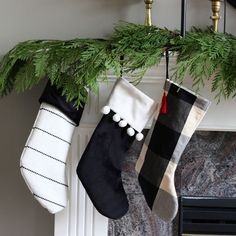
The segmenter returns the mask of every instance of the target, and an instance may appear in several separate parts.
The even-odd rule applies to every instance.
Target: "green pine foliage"
[[[188,74],[193,78],[194,86],[198,89],[204,86],[206,80],[212,80],[212,91],[216,92],[216,96],[218,100],[222,97],[227,98],[236,96],[236,53],[235,49],[236,45],[236,38],[230,34],[214,33],[208,30],[204,32],[200,31],[189,32],[185,38],[176,38],[173,49],[178,51],[177,65],[176,66],[174,75],[177,80],[181,83]]]
[[[166,29],[161,29],[154,26],[147,26],[123,22],[116,27],[115,26],[115,31],[111,38],[112,54],[116,57],[123,56],[122,64],[123,66],[123,71],[135,77],[135,80],[138,82],[142,79],[146,71],[151,67],[158,64],[162,57],[164,52],[169,45],[174,33]]]
[[[174,78],[181,83],[188,73],[193,79],[197,89],[204,85],[206,80],[212,80],[212,90],[215,91],[218,98],[223,97],[228,98],[236,95],[236,38],[232,35],[197,30],[187,33],[186,37],[182,38],[177,32],[173,32],[167,29],[161,29],[154,26],[147,26],[123,22],[116,26],[114,32],[109,39],[77,39],[65,41],[55,40],[32,40],[24,42],[18,44],[4,56],[0,64],[0,96],[8,95],[14,89],[20,92],[31,88],[44,78],[48,78],[51,83],[62,89],[64,95],[66,95],[68,101],[74,101],[77,107],[85,100],[88,90],[96,91],[98,87],[98,77],[105,80],[108,71],[112,71],[115,75],[120,76],[121,71],[134,77],[134,82],[140,82],[147,70],[151,67],[159,63],[164,53],[167,49],[178,53],[177,62],[174,74]]]

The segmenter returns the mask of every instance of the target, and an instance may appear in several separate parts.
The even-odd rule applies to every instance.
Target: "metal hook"
[[[228,1],[224,0],[224,10],[223,23],[224,23],[223,28],[223,32],[225,35],[226,31],[226,24],[227,18],[226,20],[227,10],[227,2]]]
[[[181,36],[184,37],[185,37],[186,33],[186,12],[187,2],[186,0],[182,0],[181,3]]]

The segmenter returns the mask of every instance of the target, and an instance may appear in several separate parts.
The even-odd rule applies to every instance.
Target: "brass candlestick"
[[[219,25],[219,21],[221,17],[220,14],[221,1],[219,0],[211,0],[212,4],[212,11],[213,15],[210,17],[212,20],[213,24],[213,28],[214,32],[218,32]]]
[[[150,26],[152,25],[152,15],[151,11],[153,2],[153,0],[144,0],[144,1],[146,5],[146,12],[145,21],[145,25]]]

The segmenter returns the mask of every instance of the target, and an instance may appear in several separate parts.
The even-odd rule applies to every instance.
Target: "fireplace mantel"
[[[204,88],[203,87],[199,92],[200,95],[204,96],[209,99],[212,103],[209,110],[200,125],[198,129],[201,130],[208,130],[231,131],[236,130],[236,99],[231,99],[225,100],[223,97],[218,104],[216,97],[215,99],[216,93],[211,93],[211,80],[208,80]],[[101,116],[99,110],[103,105],[107,98],[110,92],[114,82],[117,78],[110,73],[108,76],[108,82],[101,82],[100,85],[99,91],[97,96],[93,95],[90,95],[90,100],[87,106],[86,112],[83,117],[82,125],[86,127],[96,125],[98,120]],[[162,89],[165,79],[165,73],[166,69],[165,60],[163,59],[159,65],[150,69],[145,75],[142,81],[137,87],[155,100],[160,101],[162,94]],[[190,77],[185,79],[183,86],[192,89],[192,80]],[[171,69],[175,65],[176,57],[170,57],[170,73]],[[126,78],[132,80],[128,77],[123,76]],[[148,126],[150,126],[151,122],[150,123]]]
[[[99,214],[95,209],[78,179],[75,171],[81,155],[97,123],[101,116],[100,109],[105,102],[111,90],[116,77],[111,74],[107,77],[109,82],[99,82],[99,90],[97,95],[90,94],[88,103],[86,106],[80,126],[75,132],[73,139],[73,143],[68,158],[68,174],[70,189],[70,194],[68,206],[65,210],[55,215],[55,227],[54,236],[106,236],[108,229],[108,219]],[[198,129],[203,130],[236,131],[236,99],[232,99],[225,101],[222,97],[222,101],[218,104],[214,99],[214,95],[210,91],[210,81],[199,93],[212,101],[212,104],[208,112]],[[154,67],[146,73],[145,77],[138,86],[140,89],[154,99],[160,101],[162,94],[162,89],[165,78],[165,62],[163,60],[158,67]],[[191,88],[191,79],[186,79],[184,86]],[[169,63],[173,66],[175,62],[175,58],[171,58]],[[146,127],[149,128],[150,124]]]

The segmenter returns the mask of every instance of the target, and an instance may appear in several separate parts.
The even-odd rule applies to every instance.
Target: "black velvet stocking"
[[[134,140],[134,136],[130,137],[127,133],[126,128],[119,127],[118,123],[113,121],[112,118],[115,113],[112,111],[108,114],[103,116],[92,136],[91,139],[84,152],[77,168],[77,174],[97,210],[103,215],[113,219],[121,218],[128,210],[128,200],[122,184],[121,173],[121,165],[126,153]]]

